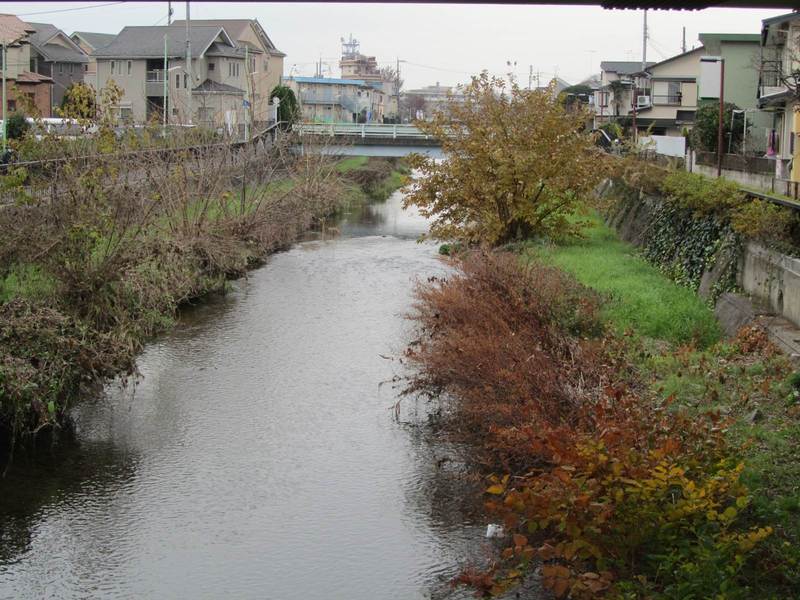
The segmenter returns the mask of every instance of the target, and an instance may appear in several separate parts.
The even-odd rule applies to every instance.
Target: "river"
[[[481,555],[483,521],[446,460],[447,448],[431,440],[424,426],[425,403],[404,399],[399,420],[393,413],[398,391],[391,378],[403,374],[399,362],[385,358],[398,355],[409,338],[410,323],[403,318],[410,305],[413,280],[444,272],[435,245],[414,241],[427,225],[418,214],[402,210],[399,191],[384,203],[356,207],[339,219],[337,238],[306,241],[273,256],[225,295],[214,296],[183,313],[177,328],[148,345],[137,363],[142,377],[126,387],[110,384],[101,397],[84,399],[74,407],[75,439],[30,455],[20,454],[0,487],[0,598],[118,598],[395,599],[471,597],[467,591],[450,592],[447,584],[465,557]]]

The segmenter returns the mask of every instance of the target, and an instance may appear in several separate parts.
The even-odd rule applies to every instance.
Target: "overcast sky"
[[[530,66],[540,74],[542,84],[555,73],[572,84],[599,70],[600,60],[642,60],[642,11],[609,11],[598,7],[470,5],[262,3],[192,2],[191,18],[257,18],[277,47],[286,53],[285,74],[313,75],[316,61],[322,58],[325,76],[338,76],[338,58],[341,52],[340,38],[351,35],[361,42],[361,53],[375,56],[381,65],[404,61],[400,66],[406,89],[437,83],[452,85],[469,80],[469,75],[485,69],[498,74],[508,73],[507,61],[517,64],[513,69],[522,83],[527,84]],[[116,33],[124,26],[166,24],[167,2],[76,3],[20,2],[0,4],[0,12],[16,14],[28,21],[52,23],[70,34],[76,30]],[[649,38],[647,60],[660,60],[680,52],[682,27],[686,26],[687,47],[697,46],[699,32],[759,33],[761,20],[786,11],[738,9],[709,9],[701,11],[648,11]],[[186,2],[173,2],[175,18],[184,18]]]

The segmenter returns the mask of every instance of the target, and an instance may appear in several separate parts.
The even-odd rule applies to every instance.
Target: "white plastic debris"
[[[487,526],[486,537],[489,538],[500,538],[505,536],[505,534],[503,526],[498,524],[490,524]]]

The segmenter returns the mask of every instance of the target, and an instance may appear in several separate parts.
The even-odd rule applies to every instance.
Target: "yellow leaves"
[[[495,484],[487,488],[486,491],[487,493],[495,495],[502,495],[505,491],[505,487],[499,484]]]

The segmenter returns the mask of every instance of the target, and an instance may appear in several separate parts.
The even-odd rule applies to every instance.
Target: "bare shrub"
[[[406,356],[418,370],[407,391],[452,396],[450,423],[454,431],[467,438],[476,438],[493,451],[499,451],[502,460],[514,460],[514,445],[502,440],[522,431],[516,427],[532,423],[558,423],[572,418],[576,408],[597,385],[602,376],[594,341],[580,336],[592,336],[602,331],[598,316],[599,298],[565,273],[535,262],[522,264],[518,256],[508,253],[467,253],[450,278],[418,285],[412,318],[419,324],[421,338],[407,350]]]

